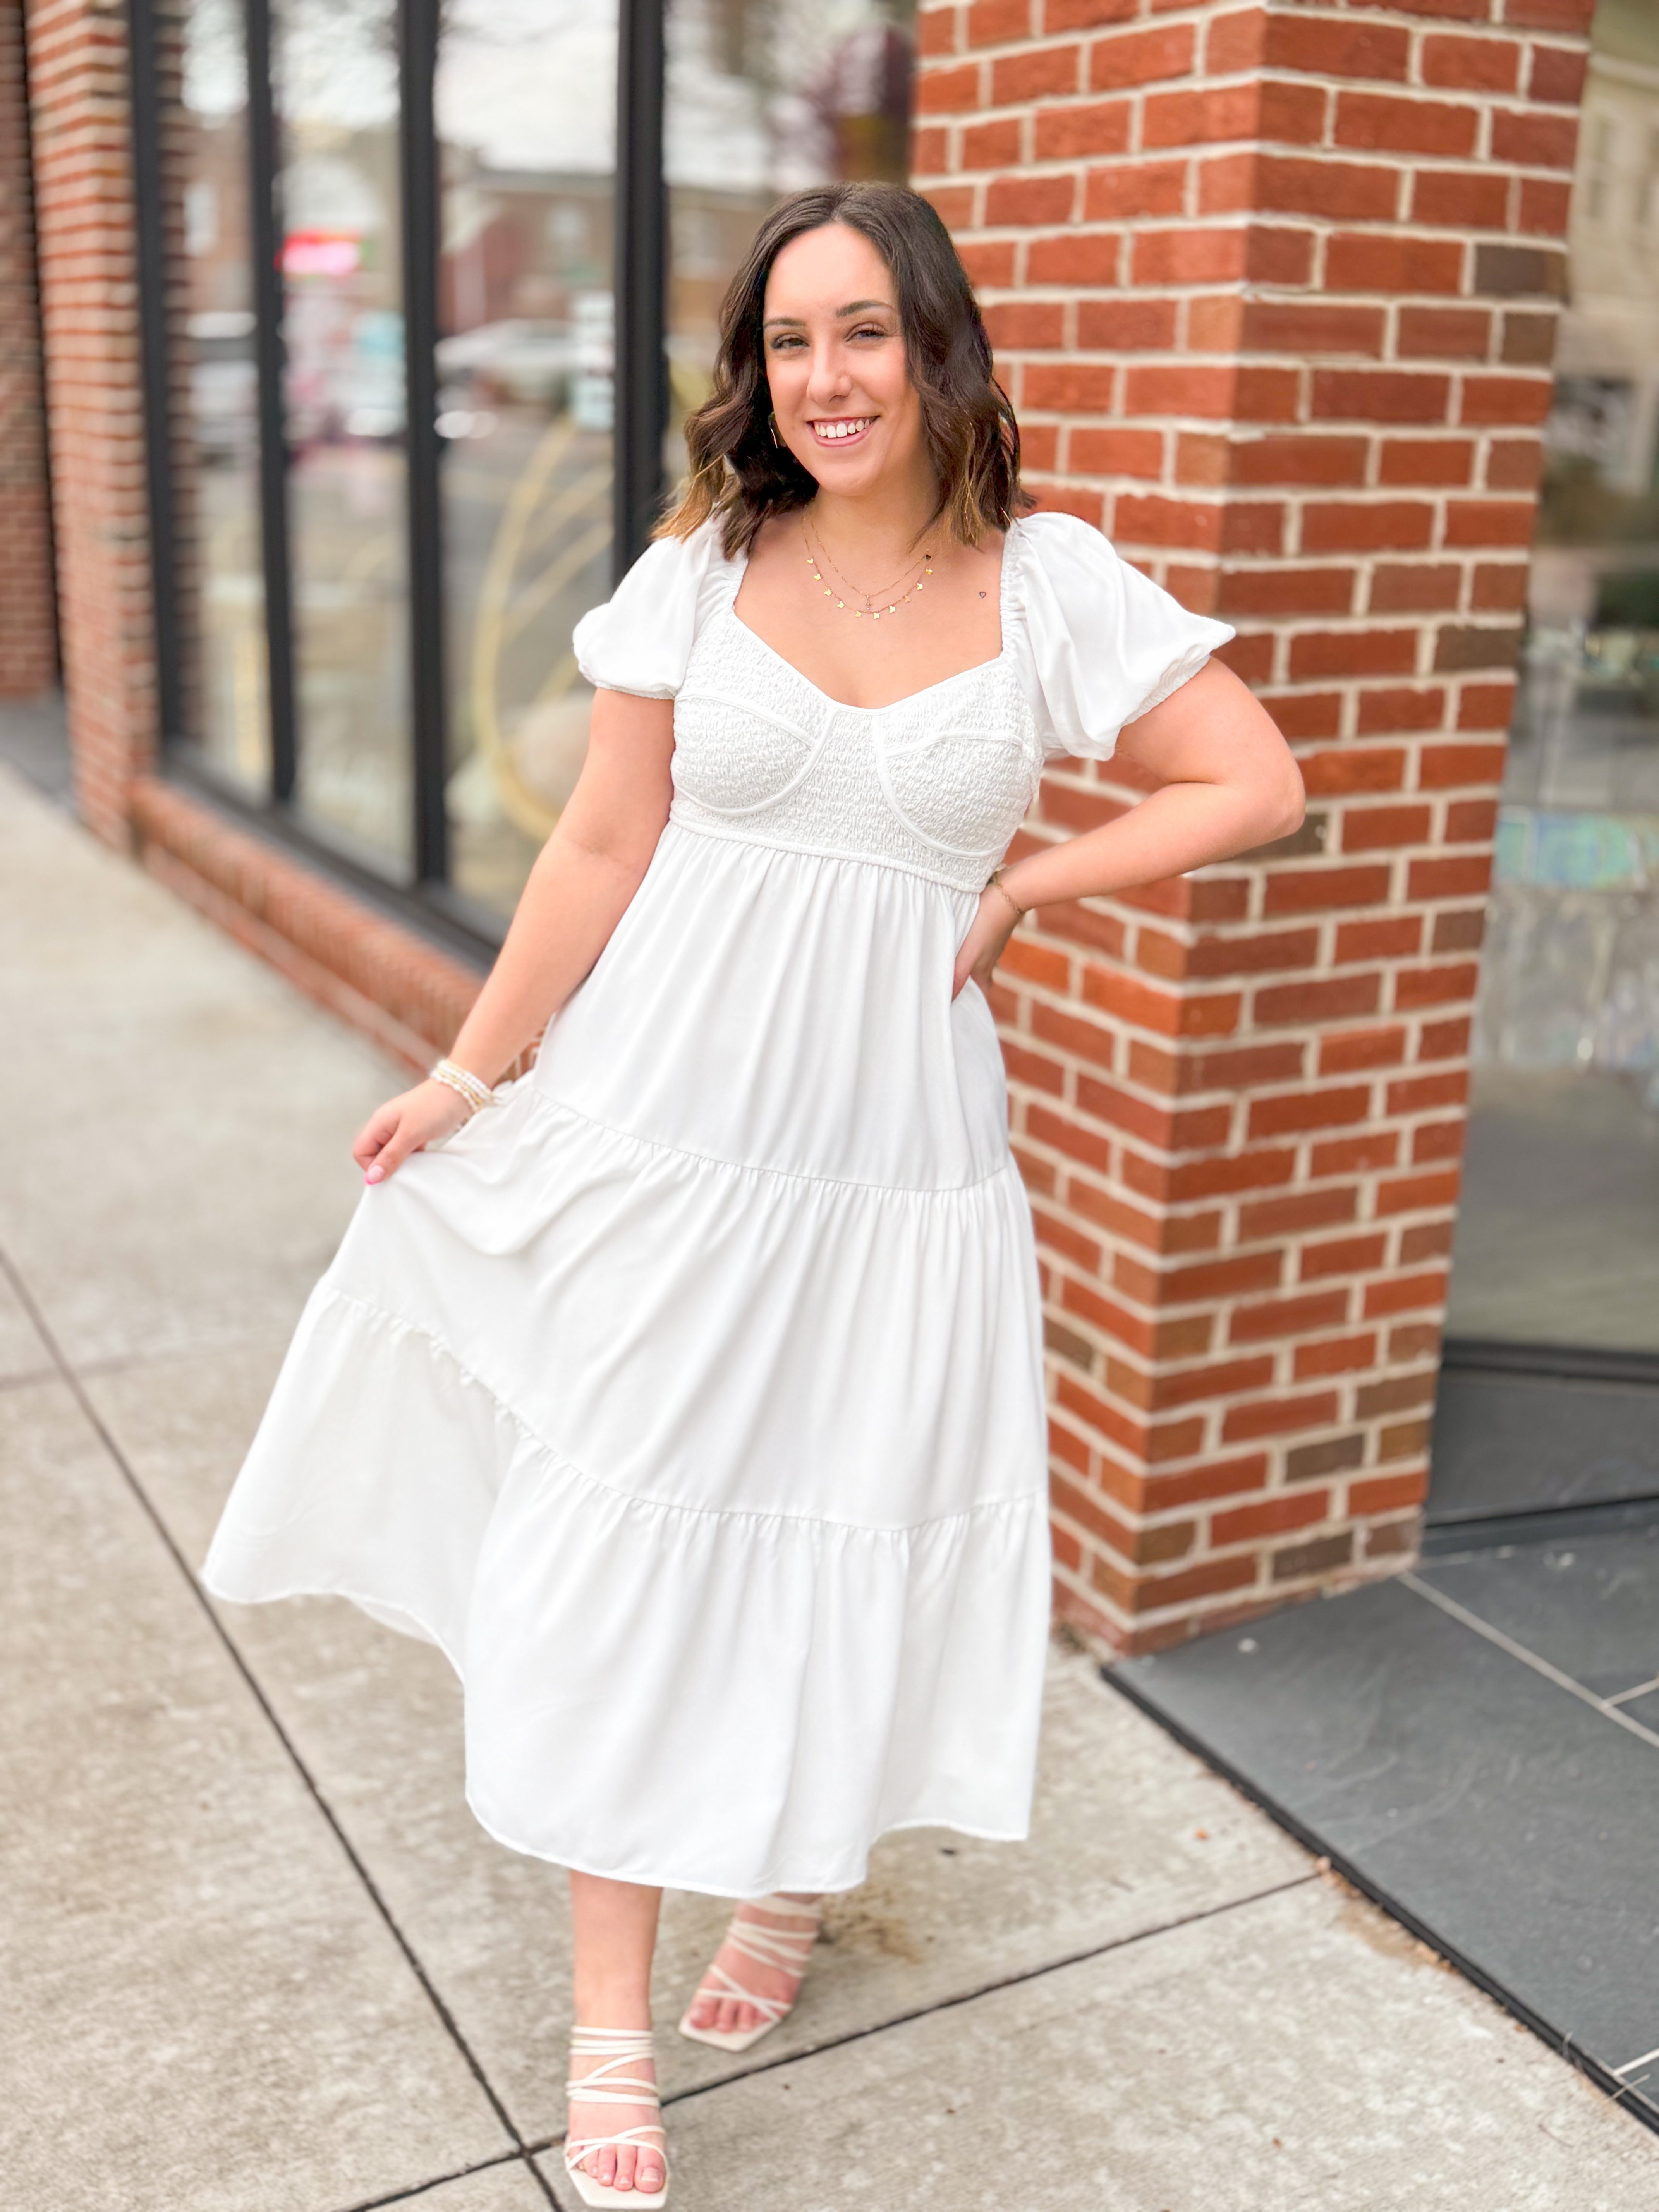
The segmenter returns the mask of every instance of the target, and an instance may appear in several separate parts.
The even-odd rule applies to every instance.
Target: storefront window
[[[180,283],[168,332],[174,404],[173,564],[185,733],[222,772],[251,790],[267,781],[270,762],[259,495],[259,455],[248,213],[247,77],[240,9],[234,0],[187,0],[166,49],[178,67],[167,142],[168,229]]]
[[[447,790],[453,882],[465,895],[509,915],[529,866],[574,786],[584,754],[592,695],[576,673],[569,641],[575,620],[610,590],[612,537],[613,257],[617,27],[615,0],[456,0],[443,19],[435,91],[442,181],[438,373],[451,767]]]
[[[1561,319],[1519,690],[1498,829],[1496,876],[1478,1006],[1470,1154],[1452,1283],[1450,1326],[1461,1337],[1659,1352],[1659,17],[1638,0],[1603,0],[1596,14],[1570,237],[1568,304]]]
[[[404,868],[409,865],[411,816],[409,715],[406,441],[398,147],[398,95],[394,0],[283,0],[272,21],[282,169],[276,185],[282,226],[283,325],[299,805],[304,812]]]
[[[630,0],[623,39],[617,0],[136,0],[139,201],[163,216],[140,240],[164,710],[179,755],[322,855],[477,946],[496,938],[583,763],[592,697],[574,668],[571,630],[641,549],[658,496],[682,471],[684,416],[708,393],[720,298],[760,217],[781,192],[834,178],[903,177],[908,162],[912,0],[666,0],[661,14]]]

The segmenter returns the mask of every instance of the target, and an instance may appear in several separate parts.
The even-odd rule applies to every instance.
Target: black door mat
[[[1452,1341],[1440,1377],[1431,1454],[1433,1474],[1428,1517],[1437,1525],[1534,1510],[1659,1498],[1659,1360],[1649,1354],[1577,1352],[1570,1347],[1509,1346]]]
[[[1659,2130],[1659,1513],[1638,1526],[1433,1557],[1413,1573],[1103,1670],[1109,1680],[1656,2130]]]

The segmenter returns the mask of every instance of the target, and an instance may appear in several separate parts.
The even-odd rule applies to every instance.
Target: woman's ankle
[[[653,2021],[648,1989],[632,1979],[596,1975],[580,1974],[574,1978],[573,1992],[576,2021],[585,2026],[649,2030]]]

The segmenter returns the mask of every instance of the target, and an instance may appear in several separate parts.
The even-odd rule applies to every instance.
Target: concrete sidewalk
[[[0,769],[0,993],[8,1048],[0,1198],[0,1501],[6,1565],[3,1845],[7,1886],[0,2158],[6,2204],[29,2212],[331,2212],[416,2199],[439,2212],[521,2212],[575,2203],[559,2164],[568,1937],[559,1872],[491,1844],[462,1806],[458,1692],[442,1658],[329,1602],[216,1612],[191,1580],[295,1316],[355,1201],[349,1135],[399,1073]],[[742,2059],[661,2038],[678,2212],[1647,2212],[1659,2198],[1659,2144],[1474,1991],[1340,1885],[1107,1687],[1081,1655],[1056,1650],[1035,1838],[1021,1850],[916,1832],[882,1845],[867,1887],[838,1903],[802,2002],[786,2028]],[[717,1901],[671,1897],[660,1956],[659,2018],[671,2024],[725,1921]]]

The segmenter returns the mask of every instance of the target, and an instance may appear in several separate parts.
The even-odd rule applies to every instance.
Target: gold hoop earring
[[[779,434],[775,412],[769,412],[769,421],[772,440],[775,446],[782,447],[785,442]]]

